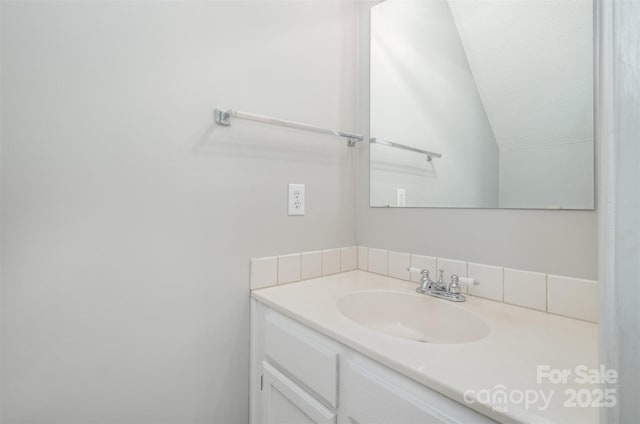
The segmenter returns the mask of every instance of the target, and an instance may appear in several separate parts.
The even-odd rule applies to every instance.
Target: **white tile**
[[[326,275],[338,273],[340,272],[340,259],[341,253],[339,248],[334,249],[322,250],[322,274]]]
[[[358,254],[356,246],[347,247],[341,248],[341,255],[340,268],[341,272],[354,270],[357,268],[357,264]]]
[[[504,268],[504,302],[539,310],[546,311],[546,274],[543,273]]]
[[[388,251],[388,268],[387,272],[389,276],[405,280],[410,280],[410,274],[407,269],[410,265],[410,255],[407,253]]]
[[[368,271],[376,273],[386,275],[387,273],[387,250],[371,248],[369,248],[368,267]]]
[[[358,246],[358,269],[366,271],[368,270],[368,248],[364,246]]]
[[[282,284],[287,283],[298,281],[300,280],[301,272],[301,257],[299,253],[293,254],[278,256],[278,284]]]
[[[264,287],[272,286],[277,284],[278,270],[278,258],[274,255],[273,257],[253,258],[251,261],[250,284],[251,289],[256,289]]]
[[[425,269],[429,270],[430,279],[437,278],[437,259],[434,257],[418,255],[411,255],[410,262],[410,266],[421,269]],[[421,274],[417,273],[411,273],[411,280],[419,283],[421,280]]]
[[[503,268],[501,267],[478,264],[469,262],[467,272],[469,276],[479,282],[478,286],[472,285],[468,285],[467,289],[470,295],[477,296],[499,301],[503,301]]]
[[[451,275],[463,276],[463,277],[467,276],[467,262],[463,261],[443,258],[437,258],[437,272],[432,275],[430,272],[431,279],[435,281],[439,278],[439,270],[442,269],[444,270],[444,282],[448,285],[451,280]],[[467,289],[466,290],[466,285],[462,285],[462,292],[465,293]]]
[[[301,279],[309,279],[319,277],[322,275],[322,251],[313,251],[311,252],[303,252],[301,255]]]
[[[597,322],[598,292],[598,286],[597,281],[551,275],[547,275],[547,308],[548,312],[594,322]]]

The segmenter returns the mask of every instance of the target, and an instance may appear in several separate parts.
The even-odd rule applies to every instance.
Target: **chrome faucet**
[[[415,290],[419,293],[424,294],[429,290],[430,290],[434,282],[430,279],[429,274],[429,269],[423,269],[421,270],[413,267],[409,267],[406,271],[415,272],[421,272],[421,281],[420,286]]]
[[[447,291],[447,286],[445,282],[444,281],[444,269],[439,269],[439,275],[438,280],[431,287],[435,290],[443,291]]]
[[[439,276],[437,281],[430,280],[428,269],[421,269],[413,267],[409,267],[406,271],[420,273],[422,277],[420,285],[415,291],[421,294],[427,294],[436,297],[458,302],[463,302],[467,299],[461,292],[461,287],[460,283],[471,283],[476,286],[480,284],[477,280],[470,278],[461,278],[454,274],[451,277],[451,282],[447,285],[444,281],[444,269],[439,269]]]

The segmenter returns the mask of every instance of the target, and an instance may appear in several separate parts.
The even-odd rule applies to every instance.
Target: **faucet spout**
[[[430,279],[429,274],[429,269],[421,269],[414,267],[408,267],[406,271],[420,273],[421,275],[421,281],[420,286],[415,291],[419,293],[424,294],[431,290],[432,286],[435,282]]]
[[[444,281],[444,269],[439,269],[439,275],[438,280],[434,282],[432,281],[430,286],[428,287],[431,289],[437,291],[446,292],[447,290],[447,286],[445,282]]]

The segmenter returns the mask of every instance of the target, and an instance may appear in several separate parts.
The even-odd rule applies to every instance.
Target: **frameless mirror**
[[[371,8],[370,71],[370,205],[381,207],[455,207],[480,208],[594,209],[593,56],[593,3],[585,0],[386,0]]]

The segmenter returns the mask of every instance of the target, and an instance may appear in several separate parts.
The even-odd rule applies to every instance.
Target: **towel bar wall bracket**
[[[328,135],[345,138],[347,139],[347,145],[351,147],[355,146],[357,142],[363,141],[363,136],[359,134],[320,128],[309,125],[260,115],[237,111],[232,109],[227,110],[215,109],[215,121],[217,125],[230,126],[233,118],[243,119],[268,124]]]
[[[229,111],[224,111],[217,109],[215,111],[215,121],[218,125],[229,126],[231,123],[231,112]]]

